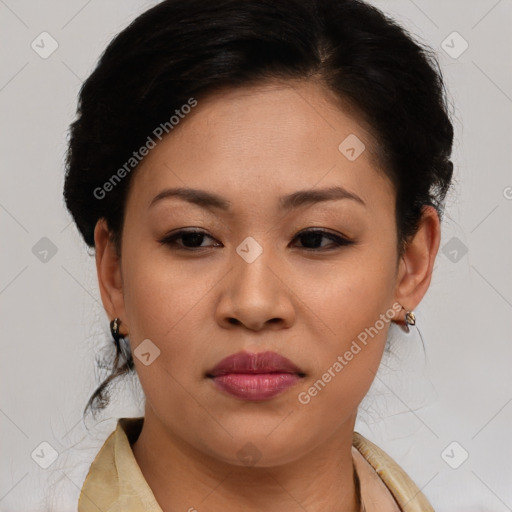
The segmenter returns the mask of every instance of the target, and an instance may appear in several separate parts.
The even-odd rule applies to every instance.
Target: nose
[[[217,303],[216,314],[216,320],[224,328],[240,325],[254,331],[259,331],[263,329],[279,329],[288,328],[295,322],[295,310],[293,302],[292,285],[289,274],[285,275],[272,252],[263,250],[259,257],[250,263],[246,261],[235,252],[232,259],[233,267],[221,284],[221,297]]]

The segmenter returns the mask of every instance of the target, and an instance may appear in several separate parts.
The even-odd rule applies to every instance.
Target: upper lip
[[[223,359],[213,368],[207,373],[207,377],[214,377],[231,373],[257,374],[276,373],[288,373],[299,374],[301,377],[305,375],[303,371],[288,359],[275,352],[269,351],[258,353],[252,353],[243,351],[231,355]]]

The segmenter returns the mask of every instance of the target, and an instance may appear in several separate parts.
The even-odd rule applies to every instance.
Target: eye
[[[323,250],[331,250],[341,246],[351,245],[355,242],[344,237],[322,229],[308,229],[300,232],[294,239],[300,239],[302,244],[306,250],[314,251]],[[322,239],[326,239],[331,241],[331,246],[329,249],[329,245],[322,247]]]
[[[201,231],[195,230],[182,230],[165,237],[159,241],[162,244],[173,246],[177,246],[178,249],[192,250],[216,246],[217,247],[223,245],[219,243],[212,245],[201,245],[205,238],[209,238],[214,240],[212,237]],[[176,242],[181,239],[182,243]]]
[[[311,251],[331,250],[341,246],[346,246],[356,243],[344,237],[322,229],[311,229],[304,230],[295,236],[294,240],[299,240],[304,249]],[[208,245],[202,245],[205,239],[215,240],[214,238],[199,230],[181,230],[164,237],[164,238],[158,241],[162,244],[170,246],[179,249],[192,251],[212,247],[222,247],[222,244],[218,242]],[[327,240],[331,242],[328,245],[322,244],[322,240]]]

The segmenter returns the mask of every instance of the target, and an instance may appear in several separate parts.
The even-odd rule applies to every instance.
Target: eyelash
[[[328,249],[324,248],[311,249],[305,248],[304,250],[311,252],[320,252],[329,251],[344,246],[348,246],[354,244],[354,241],[342,236],[337,235],[322,229],[307,229],[300,232],[295,236],[294,240],[302,236],[312,234],[321,235],[322,238],[328,238],[334,243],[336,247]],[[159,241],[161,244],[173,247],[177,245],[176,240],[177,240],[185,235],[201,235],[204,237],[214,238],[202,231],[194,230],[182,230],[165,237]],[[191,247],[178,246],[177,250],[196,252],[212,247],[212,246],[189,248]]]

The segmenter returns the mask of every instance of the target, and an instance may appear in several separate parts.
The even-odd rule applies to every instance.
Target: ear
[[[413,310],[420,302],[427,291],[431,281],[431,277],[440,242],[441,234],[440,219],[434,206],[426,205],[423,209],[422,217],[418,231],[410,241],[400,261],[395,292],[395,299],[407,310]]]
[[[123,289],[123,282],[121,268],[121,260],[117,253],[106,221],[102,217],[96,224],[94,232],[96,264],[99,287],[103,305],[111,321],[118,316],[121,320],[121,334],[126,330],[125,313]]]

